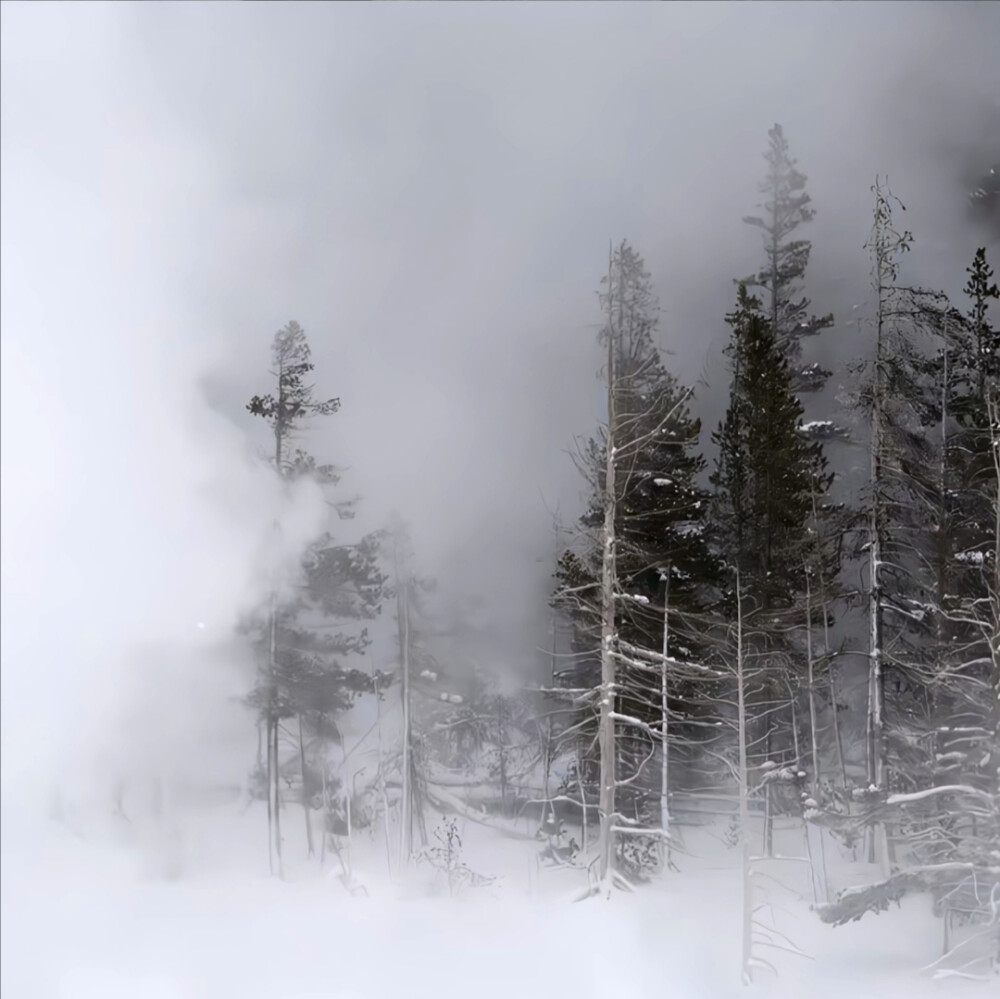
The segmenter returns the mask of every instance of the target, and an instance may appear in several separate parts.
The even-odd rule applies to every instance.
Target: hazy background
[[[856,351],[847,314],[866,294],[870,183],[887,171],[918,241],[913,276],[957,292],[975,247],[997,236],[968,227],[963,205],[969,185],[1000,152],[1000,6],[962,3],[48,4],[2,5],[3,781],[67,772],[86,744],[114,756],[120,707],[151,740],[143,710],[181,716],[201,736],[247,680],[228,638],[236,614],[253,598],[263,533],[280,500],[250,452],[266,431],[242,410],[249,395],[267,389],[270,338],[291,318],[304,325],[313,346],[318,393],[341,396],[343,407],[308,442],[318,457],[350,467],[342,488],[365,497],[351,532],[380,526],[393,508],[411,518],[419,561],[450,593],[481,605],[493,657],[516,666],[530,659],[545,623],[552,532],[546,503],[573,519],[582,488],[564,451],[600,417],[595,293],[611,241],[626,237],[644,254],[662,299],[662,340],[683,380],[707,379],[698,403],[709,431],[721,416],[727,379],[718,359],[735,279],[759,266],[758,235],[739,221],[755,207],[768,127],[780,120],[814,196],[812,290],[816,309],[838,311],[838,330],[825,334],[818,358],[832,364]],[[305,536],[317,525],[319,497],[304,492],[282,516]],[[151,691],[190,691],[170,706]]]

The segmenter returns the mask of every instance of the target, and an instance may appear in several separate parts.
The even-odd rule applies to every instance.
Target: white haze
[[[951,288],[981,237],[961,224],[963,170],[980,155],[988,163],[1000,84],[1000,8],[992,4],[50,4],[4,3],[2,41],[3,790],[48,802],[51,790],[131,767],[190,766],[240,730],[230,706],[249,686],[252,668],[230,643],[235,620],[261,592],[261,552],[279,510],[290,546],[317,529],[323,508],[316,492],[283,499],[251,452],[264,433],[242,409],[247,397],[268,387],[268,345],[277,328],[296,318],[311,336],[318,391],[344,404],[309,440],[318,456],[349,467],[344,490],[363,494],[361,525],[374,528],[395,508],[412,518],[420,561],[450,589],[484,601],[505,660],[530,659],[544,615],[552,532],[544,501],[575,517],[582,490],[564,450],[600,416],[595,294],[610,240],[628,237],[646,258],[663,300],[662,336],[683,379],[712,375],[700,405],[713,423],[725,387],[709,356],[719,348],[733,280],[757,265],[757,239],[738,219],[753,210],[767,128],[782,121],[818,208],[813,271],[863,288],[870,182],[882,170],[909,204],[926,274]],[[250,759],[242,743],[226,765],[238,780]]]

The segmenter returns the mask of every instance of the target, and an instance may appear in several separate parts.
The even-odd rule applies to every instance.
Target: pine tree
[[[1000,926],[995,919],[1000,892],[1000,589],[1000,524],[997,501],[1000,478],[1000,338],[988,319],[988,306],[999,294],[981,249],[968,272],[969,313],[963,315],[942,297],[899,285],[895,268],[883,269],[879,316],[884,322],[881,428],[884,489],[880,492],[887,542],[882,549],[890,561],[878,588],[887,626],[882,671],[890,681],[898,677],[891,713],[885,715],[884,768],[887,786],[873,787],[855,824],[893,830],[886,880],[844,892],[835,902],[820,907],[821,919],[837,924],[883,910],[909,892],[930,892],[945,924],[945,961],[962,951],[965,973],[981,957],[1000,966]],[[951,929],[956,918],[984,925],[953,947]],[[877,186],[877,224],[891,230],[888,194]],[[920,331],[934,338],[937,349],[923,355],[907,349]],[[900,248],[885,237],[876,246]]]
[[[335,717],[351,705],[356,695],[373,690],[372,676],[347,665],[350,658],[364,653],[370,643],[366,629],[331,632],[329,622],[370,620],[379,613],[385,579],[379,568],[381,536],[372,534],[352,544],[337,543],[328,532],[309,545],[302,557],[301,571],[285,595],[275,589],[252,629],[263,666],[258,684],[250,699],[265,724],[267,750],[266,776],[272,867],[281,868],[280,798],[280,734],[282,722],[297,718],[298,761],[309,851],[313,850],[310,807],[321,787],[307,761],[306,731],[322,741],[339,738]],[[286,484],[305,476],[325,486],[339,481],[335,467],[318,464],[307,451],[293,446],[309,418],[334,414],[339,408],[339,399],[317,400],[307,378],[314,366],[304,330],[293,321],[276,334],[272,346],[272,374],[277,383],[276,394],[255,395],[246,406],[249,412],[266,420],[274,436],[273,468]],[[320,776],[325,788],[325,763]]]
[[[811,207],[811,197],[806,191],[806,175],[797,169],[796,160],[790,157],[788,143],[781,125],[776,123],[769,131],[769,146],[765,156],[768,171],[758,190],[767,198],[759,207],[765,212],[762,216],[745,216],[742,221],[761,230],[767,260],[763,269],[743,282],[749,289],[760,288],[765,292],[765,312],[774,334],[790,365],[795,392],[815,391],[823,386],[830,373],[817,364],[802,366],[802,339],[817,334],[833,325],[832,313],[821,317],[810,314],[810,300],[801,296],[801,285],[811,254],[811,241],[795,237],[798,228],[813,219],[816,211]]]
[[[927,547],[931,554],[927,561],[934,585],[929,586],[928,617],[933,636],[923,673],[929,706],[927,759],[908,774],[914,791],[937,785],[963,785],[989,795],[1000,796],[1000,648],[997,644],[997,511],[998,475],[995,449],[999,428],[992,416],[1000,383],[1000,335],[991,325],[988,308],[1000,295],[982,248],[975,255],[965,292],[971,306],[966,316],[950,306],[940,309],[936,317],[941,345],[930,364],[937,407],[929,407],[926,424],[935,448],[935,479],[927,494],[935,516]],[[954,810],[936,808],[928,818],[943,834],[934,838],[938,845],[924,860],[951,861],[973,857],[987,865],[989,845],[1000,848],[1000,811],[991,821],[959,807]]]
[[[895,215],[905,208],[884,184],[876,180],[873,224],[868,243],[874,304],[872,358],[859,366],[864,376],[857,403],[871,432],[868,443],[870,458],[869,482],[862,505],[866,523],[860,552],[867,563],[869,674],[866,744],[867,793],[875,795],[912,789],[926,758],[926,721],[939,677],[934,666],[935,596],[942,579],[932,568],[940,563],[939,545],[944,537],[938,500],[943,486],[935,444],[938,434],[928,430],[940,408],[940,389],[935,386],[927,351],[943,330],[951,311],[943,294],[905,285],[900,278],[902,258],[912,245],[912,233],[896,228]],[[867,857],[889,867],[892,847],[889,831],[877,825],[867,839]]]
[[[613,714],[632,721],[617,726],[614,761],[621,773],[632,773],[650,752],[664,718],[662,688],[668,657],[678,673],[669,695],[668,711],[678,717],[680,730],[690,713],[685,697],[684,663],[698,657],[700,637],[697,619],[703,609],[714,566],[704,536],[708,494],[696,483],[705,463],[697,451],[700,426],[687,409],[689,394],[665,368],[653,338],[658,311],[643,260],[625,241],[614,250],[601,301],[608,322],[603,333],[608,352],[610,423],[603,441],[590,440],[578,463],[592,489],[590,508],[582,518],[578,549],[565,552],[559,561],[554,604],[575,622],[579,666],[562,673],[561,680],[577,691],[594,686],[598,647],[616,661]],[[633,779],[615,780],[623,788],[615,808],[631,804],[631,822],[640,821],[653,789]],[[577,733],[594,735],[594,721],[584,716],[574,728]],[[612,537],[613,578],[601,581],[608,568],[608,537]],[[603,649],[610,636],[615,648]],[[666,620],[671,621],[665,642]]]
[[[710,481],[714,487],[713,531],[722,552],[741,578],[745,677],[748,708],[753,712],[755,757],[770,767],[776,751],[798,758],[801,752],[794,703],[812,661],[804,662],[796,634],[803,622],[811,629],[813,608],[805,605],[809,566],[829,556],[811,532],[817,496],[824,498],[831,482],[821,444],[808,440],[802,429],[802,407],[794,393],[787,357],[759,303],[741,283],[735,311],[726,318],[733,332],[726,353],[731,365],[730,403],[725,417],[713,437],[719,451]],[[723,613],[733,616],[735,595],[729,590],[723,599]],[[765,850],[771,849],[770,807],[765,821]]]

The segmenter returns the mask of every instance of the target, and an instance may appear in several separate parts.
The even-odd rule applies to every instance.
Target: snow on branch
[[[964,794],[979,798],[987,802],[993,802],[993,796],[985,792],[968,785],[942,785],[915,792],[890,795],[886,800],[886,804],[891,805],[903,804],[925,799],[940,794]]]

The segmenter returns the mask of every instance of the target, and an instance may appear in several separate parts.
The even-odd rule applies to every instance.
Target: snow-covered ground
[[[261,808],[230,802],[176,810],[169,831],[151,820],[111,816],[111,809],[68,811],[60,821],[20,825],[8,811],[4,822],[2,892],[2,996],[6,999],[286,999],[511,998],[530,994],[590,997],[668,996],[672,999],[720,999],[745,995],[805,999],[910,999],[996,995],[995,984],[933,980],[918,969],[940,953],[941,929],[925,898],[907,899],[901,908],[836,930],[820,923],[796,889],[801,865],[776,861],[770,871],[781,883],[758,877],[760,916],[810,958],[779,950],[761,951],[779,973],[760,971],[749,989],[739,984],[739,884],[735,853],[710,831],[686,831],[694,856],[677,858],[680,869],[635,894],[573,902],[587,882],[582,870],[538,870],[536,845],[460,820],[464,859],[473,870],[499,879],[490,887],[469,889],[458,897],[428,897],[429,869],[418,869],[404,886],[386,876],[384,838],[361,833],[354,842],[353,868],[369,894],[353,898],[334,875],[337,864],[328,857],[326,874],[300,856],[303,815],[293,806],[283,815],[289,860],[285,882],[266,875],[266,826]]]

